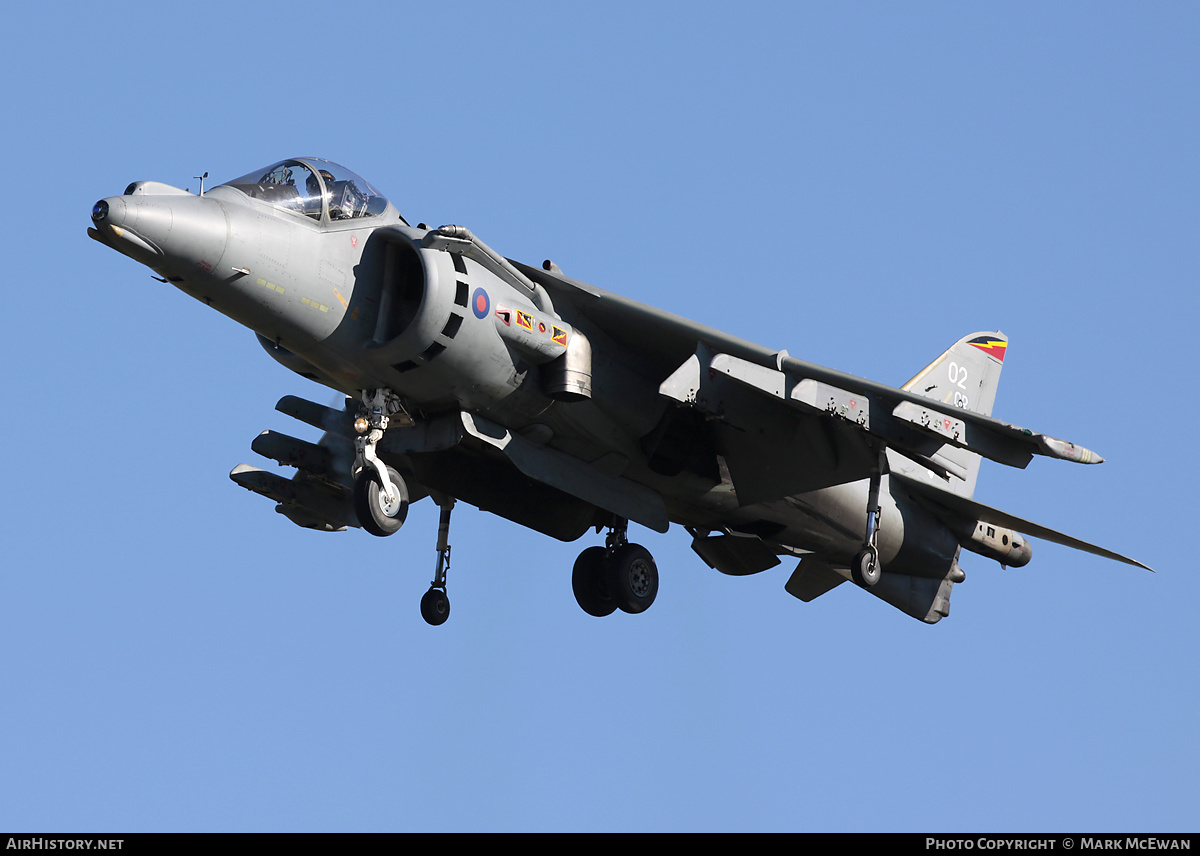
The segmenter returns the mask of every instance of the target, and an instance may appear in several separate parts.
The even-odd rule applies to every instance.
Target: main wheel
[[[580,607],[590,615],[602,618],[612,613],[618,607],[609,594],[606,576],[605,548],[597,546],[583,550],[575,562],[572,574],[572,586],[575,597]]]
[[[851,573],[855,583],[864,587],[871,587],[878,583],[882,574],[882,569],[876,553],[871,550],[863,550],[854,557],[851,566]]]
[[[422,616],[427,623],[434,626],[442,625],[448,618],[450,607],[448,597],[445,591],[431,587],[421,599],[420,607]]]
[[[656,565],[649,551],[640,545],[627,543],[617,548],[608,559],[608,580],[611,596],[621,610],[633,614],[645,611],[655,600],[659,585],[659,578]]]
[[[383,489],[377,472],[373,466],[368,465],[359,473],[354,486],[354,504],[356,515],[362,527],[371,534],[382,537],[393,534],[400,529],[406,518],[409,502],[407,485],[395,469],[387,467],[388,476],[399,495],[390,501]]]

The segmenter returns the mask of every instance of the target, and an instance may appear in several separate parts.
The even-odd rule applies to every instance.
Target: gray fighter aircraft
[[[446,620],[450,509],[458,499],[565,542],[607,528],[606,544],[581,551],[571,579],[578,604],[590,615],[643,612],[655,599],[660,577],[650,552],[626,539],[629,520],[663,533],[673,521],[686,529],[701,560],[722,573],[747,576],[799,558],[784,589],[807,602],[847,580],[927,624],[948,615],[952,585],[965,579],[957,561],[963,548],[1012,567],[1029,563],[1031,535],[1143,568],[1141,563],[973,500],[981,458],[1024,468],[1035,454],[1087,464],[1103,460],[1088,449],[990,417],[1008,341],[999,331],[965,335],[899,390],[808,363],[567,277],[549,260],[539,269],[503,258],[461,226],[412,227],[369,182],[329,160],[294,157],[196,194],[157,182],[139,181],[94,205],[89,236],[149,267],[165,281],[253,330],[268,353],[287,368],[349,396],[343,411],[287,396],[276,409],[325,431],[318,445],[267,430],[252,443],[252,450],[298,470],[290,480],[244,464],[230,472],[235,483],[277,501],[276,510],[301,526],[330,532],[356,526],[383,537],[401,528],[410,503],[430,495],[441,507],[435,576],[420,608],[431,625]]]

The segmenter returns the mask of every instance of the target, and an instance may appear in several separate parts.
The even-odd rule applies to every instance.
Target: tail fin
[[[979,332],[963,337],[901,388],[907,391],[987,416],[991,415],[1007,345],[1007,338],[1000,332],[989,333]],[[975,489],[981,457],[977,454],[961,448],[946,446],[934,457],[944,459],[954,465],[952,469],[967,474],[963,480],[952,479],[949,490],[956,495],[971,499]]]

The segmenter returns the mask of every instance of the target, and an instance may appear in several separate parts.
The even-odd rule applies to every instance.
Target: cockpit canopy
[[[223,186],[230,186],[253,198],[265,201],[281,210],[311,218],[319,222],[339,221],[378,216],[386,210],[389,203],[371,184],[346,168],[330,161],[314,158],[285,160],[228,182]]]

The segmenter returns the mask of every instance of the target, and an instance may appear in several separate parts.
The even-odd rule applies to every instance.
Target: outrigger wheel
[[[427,623],[434,626],[440,625],[447,620],[450,609],[449,601],[445,590],[431,587],[421,599],[420,608],[422,616]]]
[[[442,625],[449,616],[450,606],[446,586],[447,575],[449,570],[451,548],[448,541],[451,513],[455,503],[455,498],[440,495],[437,499],[440,511],[437,544],[438,555],[434,578],[429,589],[421,599],[420,607],[422,616],[427,623],[434,626]]]
[[[882,577],[882,565],[880,560],[878,544],[879,538],[879,527],[882,511],[879,501],[882,475],[888,471],[888,465],[885,446],[881,444],[877,450],[877,462],[870,475],[868,490],[867,517],[863,549],[853,557],[850,569],[853,581],[861,587],[868,588],[877,584]]]
[[[878,583],[882,575],[882,570],[877,553],[874,549],[868,548],[859,552],[854,558],[851,565],[851,574],[855,583],[863,587],[871,587]]]

